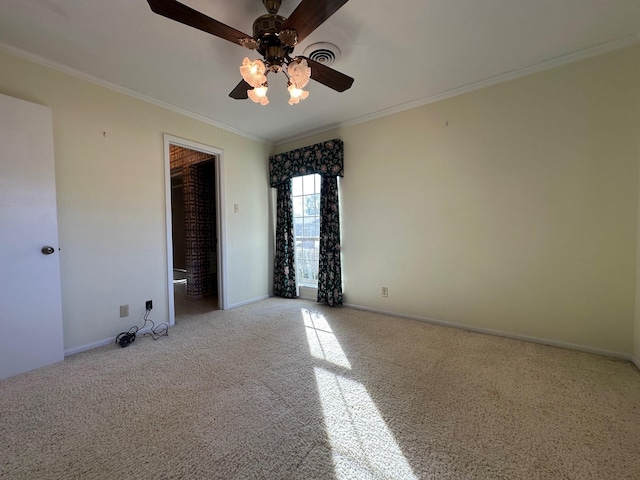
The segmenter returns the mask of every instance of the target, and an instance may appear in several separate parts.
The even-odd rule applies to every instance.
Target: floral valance
[[[271,187],[276,187],[281,183],[287,181],[293,177],[316,173],[325,176],[344,176],[344,169],[343,160],[344,152],[342,139],[335,139],[320,143],[287,152],[274,155],[269,157],[270,179],[270,183]]]

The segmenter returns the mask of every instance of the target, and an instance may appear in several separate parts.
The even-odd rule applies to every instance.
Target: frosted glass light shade
[[[262,105],[268,105],[269,101],[266,95],[267,91],[267,86],[261,86],[247,91],[248,96],[253,102],[258,103]]]
[[[301,89],[307,85],[311,76],[311,69],[308,65],[306,59],[297,59],[289,63],[287,70],[290,80],[297,89]]]
[[[241,66],[240,67],[240,72],[244,80],[250,85],[255,88],[261,87],[266,81],[266,77],[265,73],[266,69],[264,62],[259,59],[252,61],[249,58],[245,57]]]
[[[310,92],[297,88],[294,84],[289,83],[288,90],[290,94],[289,105],[298,104],[300,100],[303,100],[307,98]]]

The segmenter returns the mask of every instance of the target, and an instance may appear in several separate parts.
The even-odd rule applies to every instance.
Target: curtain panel
[[[277,188],[277,193],[276,208],[277,212],[276,227],[276,245],[274,271],[274,283],[273,287],[275,295],[287,298],[295,298],[297,295],[296,280],[294,260],[294,246],[293,213],[291,190],[291,181],[279,184]]]
[[[342,295],[341,274],[340,235],[338,190],[337,176],[323,176],[321,186],[320,209],[320,235],[317,301],[333,306],[342,305],[343,301]]]
[[[271,187],[277,188],[277,210],[274,276],[274,294],[288,298],[296,296],[294,260],[293,229],[293,219],[291,195],[291,181],[293,177],[319,173],[322,178],[320,198],[320,240],[319,251],[318,292],[317,301],[333,306],[342,305],[342,292],[340,246],[339,207],[337,177],[344,176],[343,143],[339,138],[271,156],[269,160],[270,182]],[[288,205],[284,198],[280,195],[288,195]]]

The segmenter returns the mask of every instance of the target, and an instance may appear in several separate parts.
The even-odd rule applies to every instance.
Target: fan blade
[[[291,29],[296,30],[298,43],[306,37],[344,5],[349,0],[302,0],[301,2],[283,24],[280,30]]]
[[[243,78],[238,84],[230,93],[229,96],[232,98],[241,100],[248,98],[248,90],[252,89],[251,85],[249,85]]]
[[[339,92],[343,92],[351,87],[354,81],[354,79],[346,75],[320,63],[305,57],[301,57],[306,59],[308,64],[311,69],[311,78],[316,81],[325,85]]]
[[[203,14],[175,0],[147,0],[151,10],[155,13],[173,20],[203,31],[229,41],[233,43],[240,44],[239,39],[251,38],[251,36],[226,25]]]

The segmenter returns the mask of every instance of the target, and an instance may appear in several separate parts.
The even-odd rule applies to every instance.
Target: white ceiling
[[[352,88],[340,94],[314,81],[308,85],[309,98],[295,106],[288,106],[285,75],[269,75],[269,105],[263,107],[248,100],[232,100],[228,95],[240,79],[238,68],[244,56],[257,58],[254,52],[152,13],[146,0],[4,0],[0,1],[0,47],[97,82],[181,111],[251,137],[274,143],[335,126],[350,124],[450,96],[482,86],[640,41],[640,0],[351,0],[295,48],[298,54],[314,42],[331,41],[342,50],[342,59],[332,67],[356,79]],[[254,19],[265,12],[261,0],[183,0],[187,5],[250,35]],[[288,17],[300,0],[284,0],[279,14]]]

